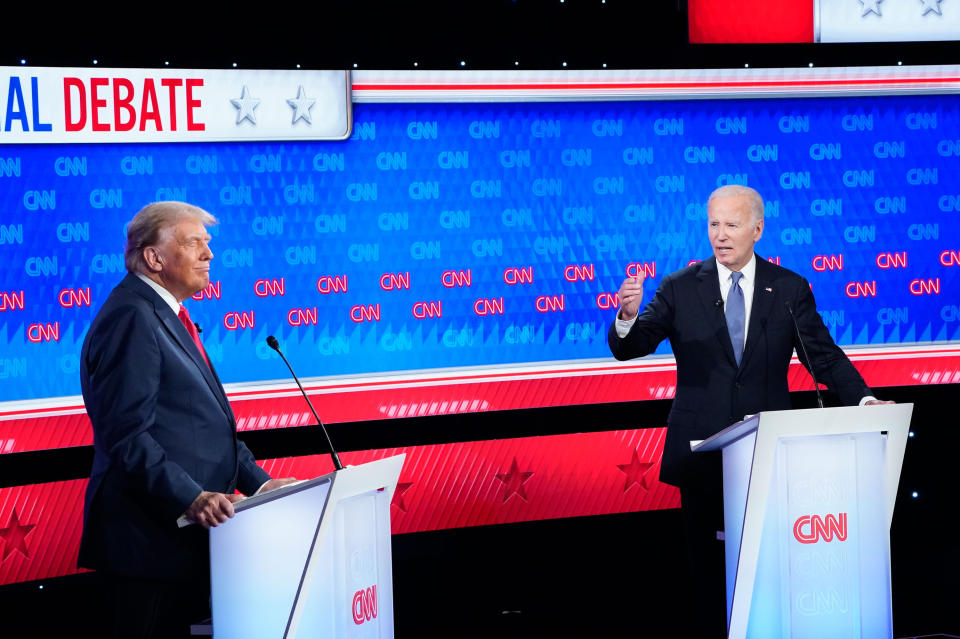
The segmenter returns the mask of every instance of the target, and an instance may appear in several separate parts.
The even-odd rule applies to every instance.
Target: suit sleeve
[[[170,460],[162,446],[149,433],[155,422],[162,356],[155,331],[156,322],[150,322],[136,306],[117,307],[105,320],[97,323],[83,365],[86,369],[84,397],[88,412],[95,427],[95,442],[97,449],[109,457],[111,468],[121,469],[125,476],[125,482],[138,494],[145,495],[157,501],[152,506],[174,519],[187,509],[203,489],[179,464]]]
[[[253,495],[264,483],[270,479],[270,475],[257,464],[252,453],[243,442],[238,440],[237,444],[238,466],[238,489],[245,495]]]
[[[639,315],[627,335],[621,339],[617,333],[615,319],[608,330],[608,344],[614,357],[621,361],[647,355],[653,352],[661,342],[672,334],[674,321],[675,297],[675,285],[672,277],[668,275],[662,281],[654,297]]]
[[[798,326],[803,337],[809,361],[795,334],[794,339],[795,349],[801,361],[806,368],[814,373],[818,381],[836,393],[845,405],[857,405],[863,397],[873,394],[871,390],[843,351],[834,341],[816,309],[816,303],[807,280],[801,276],[798,290],[792,303]]]

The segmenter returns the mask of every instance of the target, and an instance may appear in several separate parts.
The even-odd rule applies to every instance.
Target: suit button
[[[734,389],[736,390],[740,390],[741,388],[741,384],[738,382],[734,384]]]

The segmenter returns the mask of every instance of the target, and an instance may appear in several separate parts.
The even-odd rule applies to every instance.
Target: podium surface
[[[732,638],[869,638],[892,637],[889,533],[913,404],[763,412],[733,425],[693,447],[694,451],[722,450],[727,588],[728,636]]]
[[[214,637],[271,639],[336,637],[365,638],[393,638],[392,571],[390,505],[405,455],[399,455],[342,470],[239,502],[234,517],[210,531],[211,589]]]

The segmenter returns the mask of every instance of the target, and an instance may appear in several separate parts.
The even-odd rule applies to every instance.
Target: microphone
[[[819,388],[819,384],[816,377],[813,363],[808,354],[794,313],[790,301],[786,301],[785,306],[793,321],[796,332],[804,357],[809,365],[809,371],[814,382],[818,403],[820,408],[824,408],[824,405],[821,392]]]
[[[328,432],[318,415],[311,401],[305,391],[300,381],[293,370],[292,367],[280,349],[278,341],[275,337],[271,335],[266,338],[267,345],[277,352],[286,364],[303,395],[325,437],[331,452],[331,457],[336,470],[342,470],[343,468],[336,451],[333,445]]]
[[[720,308],[723,306],[723,302],[722,298],[717,298],[715,301],[715,307]]]

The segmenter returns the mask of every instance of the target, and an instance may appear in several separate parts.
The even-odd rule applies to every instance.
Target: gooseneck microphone
[[[797,337],[806,360],[809,366],[809,371],[813,380],[818,401],[819,407],[824,409],[824,405],[818,381],[816,377],[813,363],[808,354],[794,313],[790,301],[786,301],[785,306],[793,321]]]
[[[267,345],[277,352],[286,364],[301,391],[317,422],[325,437],[331,452],[331,457],[336,470],[342,470],[343,466],[333,445],[328,432],[318,415],[311,401],[305,391],[300,381],[286,358],[280,349],[278,341],[275,337],[271,335],[266,338]]]

